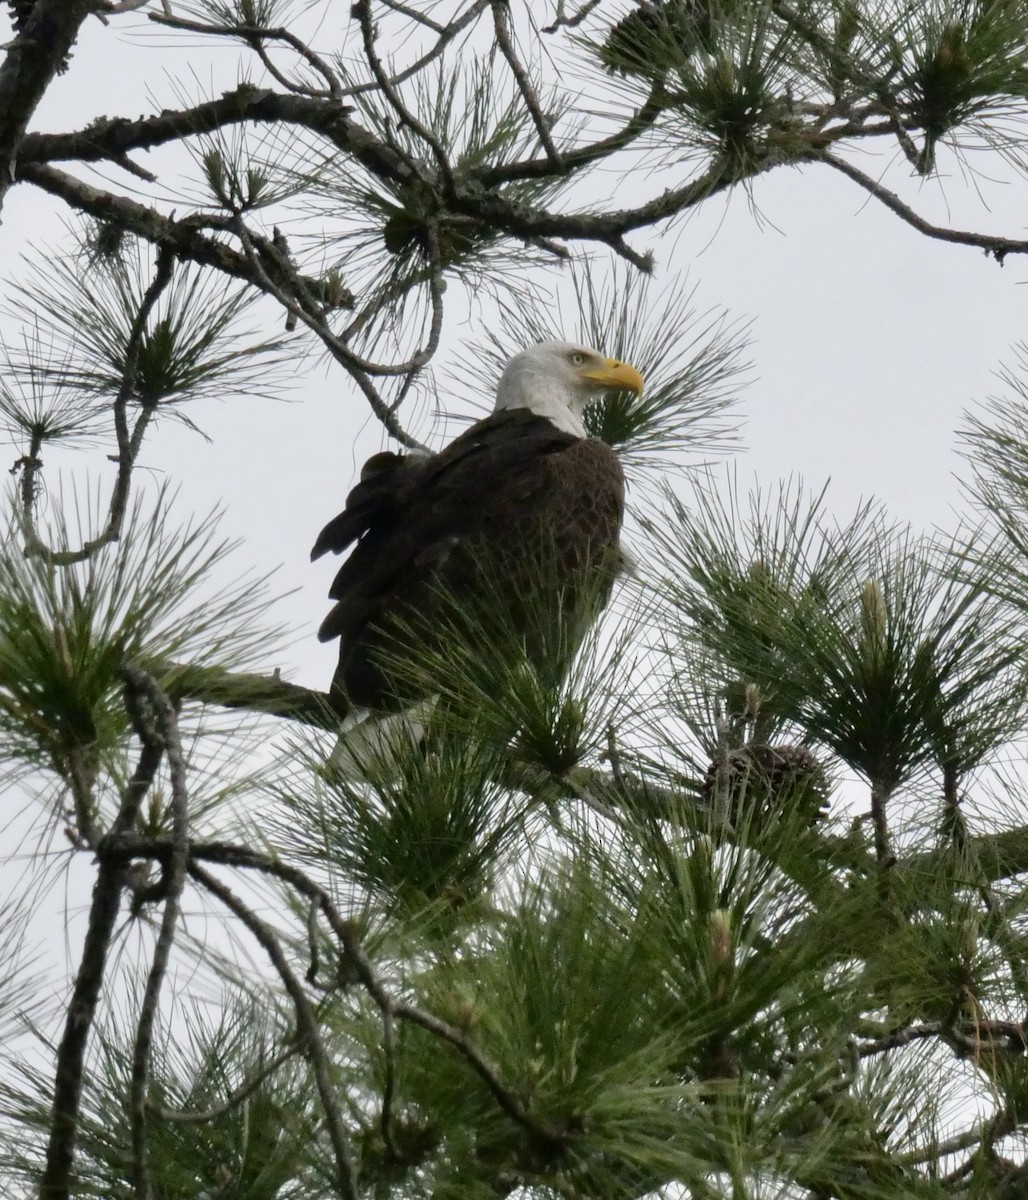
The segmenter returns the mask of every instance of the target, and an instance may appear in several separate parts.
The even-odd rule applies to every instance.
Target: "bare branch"
[[[244,25],[212,25],[163,14],[150,14],[150,20],[158,24],[178,29],[218,36],[234,36],[246,42],[261,58],[262,63],[279,83],[293,93],[314,97],[329,97],[337,101],[342,98],[342,90],[338,76],[326,61],[296,35],[284,27],[267,27]],[[267,55],[263,45],[266,40],[282,41],[289,46],[326,80],[326,89],[312,89],[292,81],[279,72]]]
[[[98,121],[81,131],[69,134],[30,134],[25,137],[18,158],[18,178],[29,178],[22,169],[27,164],[61,160],[98,161],[138,149],[147,149],[247,121],[300,125],[322,136],[339,150],[352,156],[373,174],[399,183],[411,178],[412,171],[401,155],[351,118],[353,110],[330,99],[280,94],[271,89],[242,84],[218,98],[183,110],[174,110],[134,121],[118,118]]]
[[[50,1135],[40,1190],[40,1200],[69,1200],[86,1050],[89,1034],[94,1020],[125,883],[128,859],[104,852],[134,825],[139,806],[154,780],[163,753],[159,745],[144,743],[133,777],[126,786],[111,832],[96,846],[100,863],[80,962],[57,1055],[54,1092],[50,1120]]]
[[[350,1200],[359,1200],[356,1168],[349,1147],[347,1135],[343,1122],[339,1098],[334,1088],[329,1058],[314,1009],[301,983],[290,966],[276,936],[270,927],[264,922],[228,888],[206,870],[193,862],[189,868],[190,875],[228,908],[251,933],[264,950],[279,976],[293,1004],[306,1055],[312,1065],[321,1104],[324,1111],[337,1167],[337,1182],[343,1196]]]
[[[451,206],[461,212],[529,241],[552,237],[570,240],[597,241],[607,245],[643,272],[653,269],[651,256],[638,254],[625,244],[624,235],[629,232],[674,217],[740,181],[727,161],[719,158],[714,160],[703,174],[678,188],[669,189],[656,198],[633,209],[624,209],[606,213],[553,213],[524,204],[513,203],[504,196],[491,192],[479,193],[468,190],[452,199]],[[750,171],[750,177],[770,170],[776,163],[769,160]]]
[[[74,44],[81,24],[96,6],[95,0],[36,0],[21,30],[8,46],[0,68],[0,206],[13,178],[20,143],[30,120],[50,83]]]
[[[341,719],[337,699],[331,694],[308,689],[285,681],[277,677],[238,673],[192,664],[160,664],[150,668],[163,676],[170,675],[168,691],[173,699],[193,700],[222,707],[276,716],[318,728],[337,730]]]
[[[64,1032],[58,1048],[54,1092],[49,1123],[50,1133],[45,1166],[40,1185],[40,1200],[69,1200],[84,1068],[85,1050],[95,1015],[110,947],[119,911],[125,868],[119,864],[101,864],[95,884],[81,960],[68,1006]]]
[[[170,249],[177,258],[194,261],[261,288],[264,275],[256,272],[249,258],[224,242],[204,235],[201,228],[215,223],[209,218],[173,220],[160,214],[153,208],[124,197],[100,190],[50,166],[28,163],[18,166],[18,179],[30,182],[65,201],[75,210],[113,224],[156,245]],[[316,296],[322,285],[319,280],[302,278],[302,284]],[[352,294],[344,293],[338,303],[341,308],[352,304]]]
[[[580,25],[599,4],[602,0],[588,0],[579,7],[571,16],[566,13],[565,0],[557,0],[556,15],[554,22],[547,26],[542,27],[541,32],[548,34],[556,33],[560,28],[574,28]]]
[[[539,137],[547,156],[556,170],[563,171],[564,167],[561,155],[553,141],[550,131],[550,121],[542,110],[538,95],[525,68],[518,58],[511,36],[509,24],[509,0],[491,0],[496,41],[514,76],[523,99],[531,115]]]
[[[188,864],[188,802],[185,761],[174,710],[169,700],[149,674],[137,666],[126,664],[119,671],[132,698],[127,703],[137,735],[146,749],[166,755],[171,783],[172,852],[161,887],[165,907],[139,1014],[132,1059],[130,1112],[136,1200],[151,1200],[152,1190],[149,1179],[146,1136],[147,1092],[153,1032],[161,990],[173,946]]]
[[[896,1030],[881,1038],[859,1044],[856,1053],[861,1059],[878,1055],[923,1040],[941,1037],[946,1033],[946,1027],[943,1022],[933,1022],[926,1025],[904,1027]]]
[[[427,15],[403,3],[399,0],[381,0],[383,6],[430,30],[441,37],[446,31],[446,27],[433,20]]]
[[[974,233],[950,229],[932,224],[917,214],[892,191],[848,162],[828,152],[813,156],[814,161],[821,161],[848,177],[912,227],[929,237],[948,242],[976,247],[983,250],[1001,265],[1007,255],[1028,253],[1028,240],[1012,239],[1000,236]]]

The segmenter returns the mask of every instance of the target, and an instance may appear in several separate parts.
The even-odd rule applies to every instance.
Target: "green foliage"
[[[366,778],[351,778],[339,767],[318,768],[325,751],[322,745],[305,748],[299,761],[304,765],[277,790],[286,817],[275,830],[275,843],[349,881],[400,920],[424,920],[429,913],[444,927],[474,919],[498,882],[509,851],[522,834],[525,807],[507,794],[502,782],[502,760],[496,748],[454,738],[440,739],[423,749],[400,730],[387,737],[377,756],[354,752]]]
[[[708,3],[704,0],[659,0],[639,4],[612,27],[605,41],[598,51],[601,62],[611,71],[660,78],[690,56],[701,52],[712,53],[716,46],[715,25],[731,15],[736,4]]]
[[[730,689],[737,680],[757,686],[762,714],[777,718],[827,746],[854,770],[889,792],[926,766],[967,771],[996,749],[1023,721],[1019,635],[1001,605],[973,588],[940,579],[940,558],[931,543],[883,527],[876,512],[866,508],[844,529],[831,530],[822,519],[820,498],[811,503],[784,490],[770,507],[756,495],[749,518],[740,517],[734,497],[723,503],[715,491],[699,489],[692,505],[670,498],[671,527],[651,520],[648,531],[662,549],[667,573],[663,587],[680,620],[684,653],[695,643],[719,665],[720,689]]]
[[[95,395],[88,390],[63,379],[70,362],[54,364],[52,349],[37,332],[25,335],[23,352],[16,356],[6,344],[2,349],[3,365],[0,381],[0,420],[11,440],[36,453],[44,446],[60,442],[81,447],[93,444],[106,422],[107,414]]]
[[[343,209],[351,216],[353,227],[337,239],[345,249],[349,276],[362,257],[373,265],[376,289],[400,299],[403,281],[424,281],[428,270],[450,273],[474,285],[501,281],[510,287],[516,269],[541,261],[539,251],[454,208],[434,157],[428,153],[423,139],[395,126],[395,111],[376,91],[361,91],[354,97],[367,124],[393,139],[409,168],[391,179],[353,173],[352,164],[328,163],[317,183],[317,191],[334,217]],[[502,171],[504,164],[521,159],[532,140],[531,126],[518,92],[501,88],[493,61],[474,63],[466,73],[439,70],[415,80],[410,88],[410,105],[420,111],[438,146],[446,152],[454,178],[463,181],[484,168]],[[557,200],[564,186],[553,179],[516,178],[501,188],[501,195],[513,204],[538,204]],[[388,256],[382,265],[382,247]]]
[[[587,264],[554,292],[548,304],[524,305],[501,302],[499,323],[473,357],[462,364],[462,384],[491,392],[504,365],[517,349],[547,339],[574,340],[638,367],[646,382],[643,395],[612,391],[589,407],[585,417],[589,431],[616,448],[627,473],[645,487],[658,470],[678,468],[690,458],[729,451],[736,443],[737,422],[734,412],[738,391],[749,377],[747,330],[720,310],[697,312],[692,303],[696,292],[675,276],[660,287],[651,279],[623,268],[603,278]]]
[[[268,603],[262,582],[250,577],[227,587],[215,584],[216,570],[233,546],[215,539],[216,517],[191,521],[178,530],[169,521],[170,494],[161,491],[155,501],[138,500],[132,508],[121,540],[77,565],[59,568],[43,557],[23,553],[19,522],[10,520],[0,558],[0,727],[4,735],[3,757],[7,763],[49,768],[66,780],[73,776],[76,753],[85,754],[94,772],[101,762],[119,774],[120,750],[127,728],[118,669],[125,663],[151,664],[167,682],[173,680],[175,661],[201,655],[210,665],[241,666],[265,649],[270,631],[258,623]],[[62,536],[71,541],[97,519],[94,502],[73,496],[54,514],[61,536],[61,514],[70,509],[76,519]]]
[[[172,410],[182,401],[224,395],[227,389],[271,396],[285,382],[286,338],[254,338],[245,321],[249,300],[245,289],[217,278],[213,273],[187,265],[177,267],[170,287],[159,297],[142,337],[131,400],[144,407]],[[28,282],[15,284],[9,312],[28,321],[51,348],[51,364],[19,358],[13,361],[14,372],[37,377],[56,390],[110,398],[117,394],[125,377],[131,330],[143,296],[152,279],[148,251],[135,240],[116,254],[101,258],[85,255],[52,258],[30,269]],[[95,421],[95,406],[85,406],[86,421]]]
[[[198,138],[196,146],[190,146],[212,198],[217,205],[233,214],[252,212],[279,204],[302,191],[303,181],[282,168],[281,159],[284,151],[278,134],[266,132],[259,138],[251,138],[244,128],[236,127],[229,131],[221,130]]]
[[[890,30],[891,45],[897,60],[895,90],[903,109],[924,132],[924,147],[916,166],[925,174],[934,168],[934,146],[940,138],[962,127],[980,126],[982,118],[1006,107],[1005,96],[1023,94],[1028,86],[1025,53],[1028,49],[1028,20],[1023,6],[1010,0],[937,0],[933,3],[904,5]]]
[[[234,1092],[265,1074],[287,1042],[283,1029],[243,1001],[213,1020],[198,1009],[176,1015],[174,1036],[168,1028],[159,1035],[149,1096],[154,1194],[165,1200],[191,1200],[205,1191],[228,1200],[292,1200],[309,1195],[304,1174],[305,1146],[316,1125],[307,1092],[304,1069],[293,1060],[266,1075],[241,1103],[231,1103]],[[132,1064],[126,1052],[124,1017],[99,1031],[97,1061],[86,1081],[75,1196],[110,1200],[129,1200],[135,1193],[126,1180],[132,1158],[126,1114]],[[50,1113],[36,1100],[42,1080],[34,1070],[24,1068],[19,1079],[7,1078],[0,1085],[0,1105],[15,1118],[17,1133],[11,1147],[18,1175],[35,1180]]]

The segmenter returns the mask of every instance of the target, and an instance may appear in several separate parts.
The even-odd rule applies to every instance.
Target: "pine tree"
[[[782,166],[826,166],[924,236],[1016,260],[1028,240],[935,225],[867,168],[865,149],[897,150],[918,180],[977,151],[1024,171],[1021,125],[1028,113],[1028,8],[1022,0],[590,0],[586,3],[233,0],[9,0],[11,35],[0,61],[0,192],[46,193],[71,212],[68,242],[7,276],[0,415],[16,449],[0,563],[0,724],[6,797],[35,849],[5,860],[0,943],[0,1184],[11,1197],[266,1200],[371,1196],[881,1200],[1028,1196],[1028,828],[1020,753],[1028,712],[1028,356],[1003,374],[1004,392],[966,420],[965,523],[951,536],[917,534],[869,502],[846,521],[798,483],[745,496],[699,465],[732,449],[746,333],[653,266],[670,220]],[[633,536],[647,549],[565,673],[544,672],[467,626],[445,647],[447,687],[423,742],[398,734],[357,776],[330,759],[339,724],[330,696],[283,680],[269,663],[282,642],[270,580],[230,574],[239,551],[173,487],[147,479],[142,452],[158,421],[187,424],[215,397],[274,395],[306,354],[324,357],[396,446],[419,447],[412,416],[447,358],[445,336],[484,296],[489,304],[464,392],[487,392],[510,353],[548,335],[575,337],[633,361],[648,377],[643,398],[611,394],[588,414],[592,430],[618,448],[633,485]],[[59,74],[74,75],[83,23],[100,20],[119,54],[169,40],[182,72],[150,115],[115,114],[60,134],[37,129],[37,109]],[[64,880],[89,902],[64,975],[31,940],[31,911]],[[239,50],[236,80],[190,100],[189,47],[215,42]],[[595,183],[652,171],[650,191],[628,205]],[[176,153],[182,186],[140,164],[142,150]],[[551,299],[532,281],[570,262]]]

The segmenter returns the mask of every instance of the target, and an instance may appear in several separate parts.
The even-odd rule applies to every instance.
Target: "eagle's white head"
[[[495,411],[523,407],[549,420],[563,431],[582,437],[588,435],[581,417],[585,407],[598,393],[606,390],[629,389],[641,394],[644,379],[637,369],[626,363],[605,357],[596,350],[572,343],[553,340],[540,343],[516,354],[506,365],[497,387]]]

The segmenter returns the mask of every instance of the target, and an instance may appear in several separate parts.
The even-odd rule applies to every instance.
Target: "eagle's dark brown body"
[[[479,422],[435,456],[380,454],[368,461],[343,510],[320,534],[311,557],[355,546],[336,576],[329,595],[336,602],[319,630],[320,640],[340,639],[340,656],[332,687],[341,709],[354,705],[383,711],[405,706],[431,693],[431,688],[396,668],[406,647],[415,656],[420,646],[439,652],[458,608],[513,632],[537,666],[544,667],[546,657],[574,649],[588,620],[608,598],[620,560],[618,543],[623,513],[624,476],[614,452],[598,439],[575,437],[525,408],[500,411]]]

